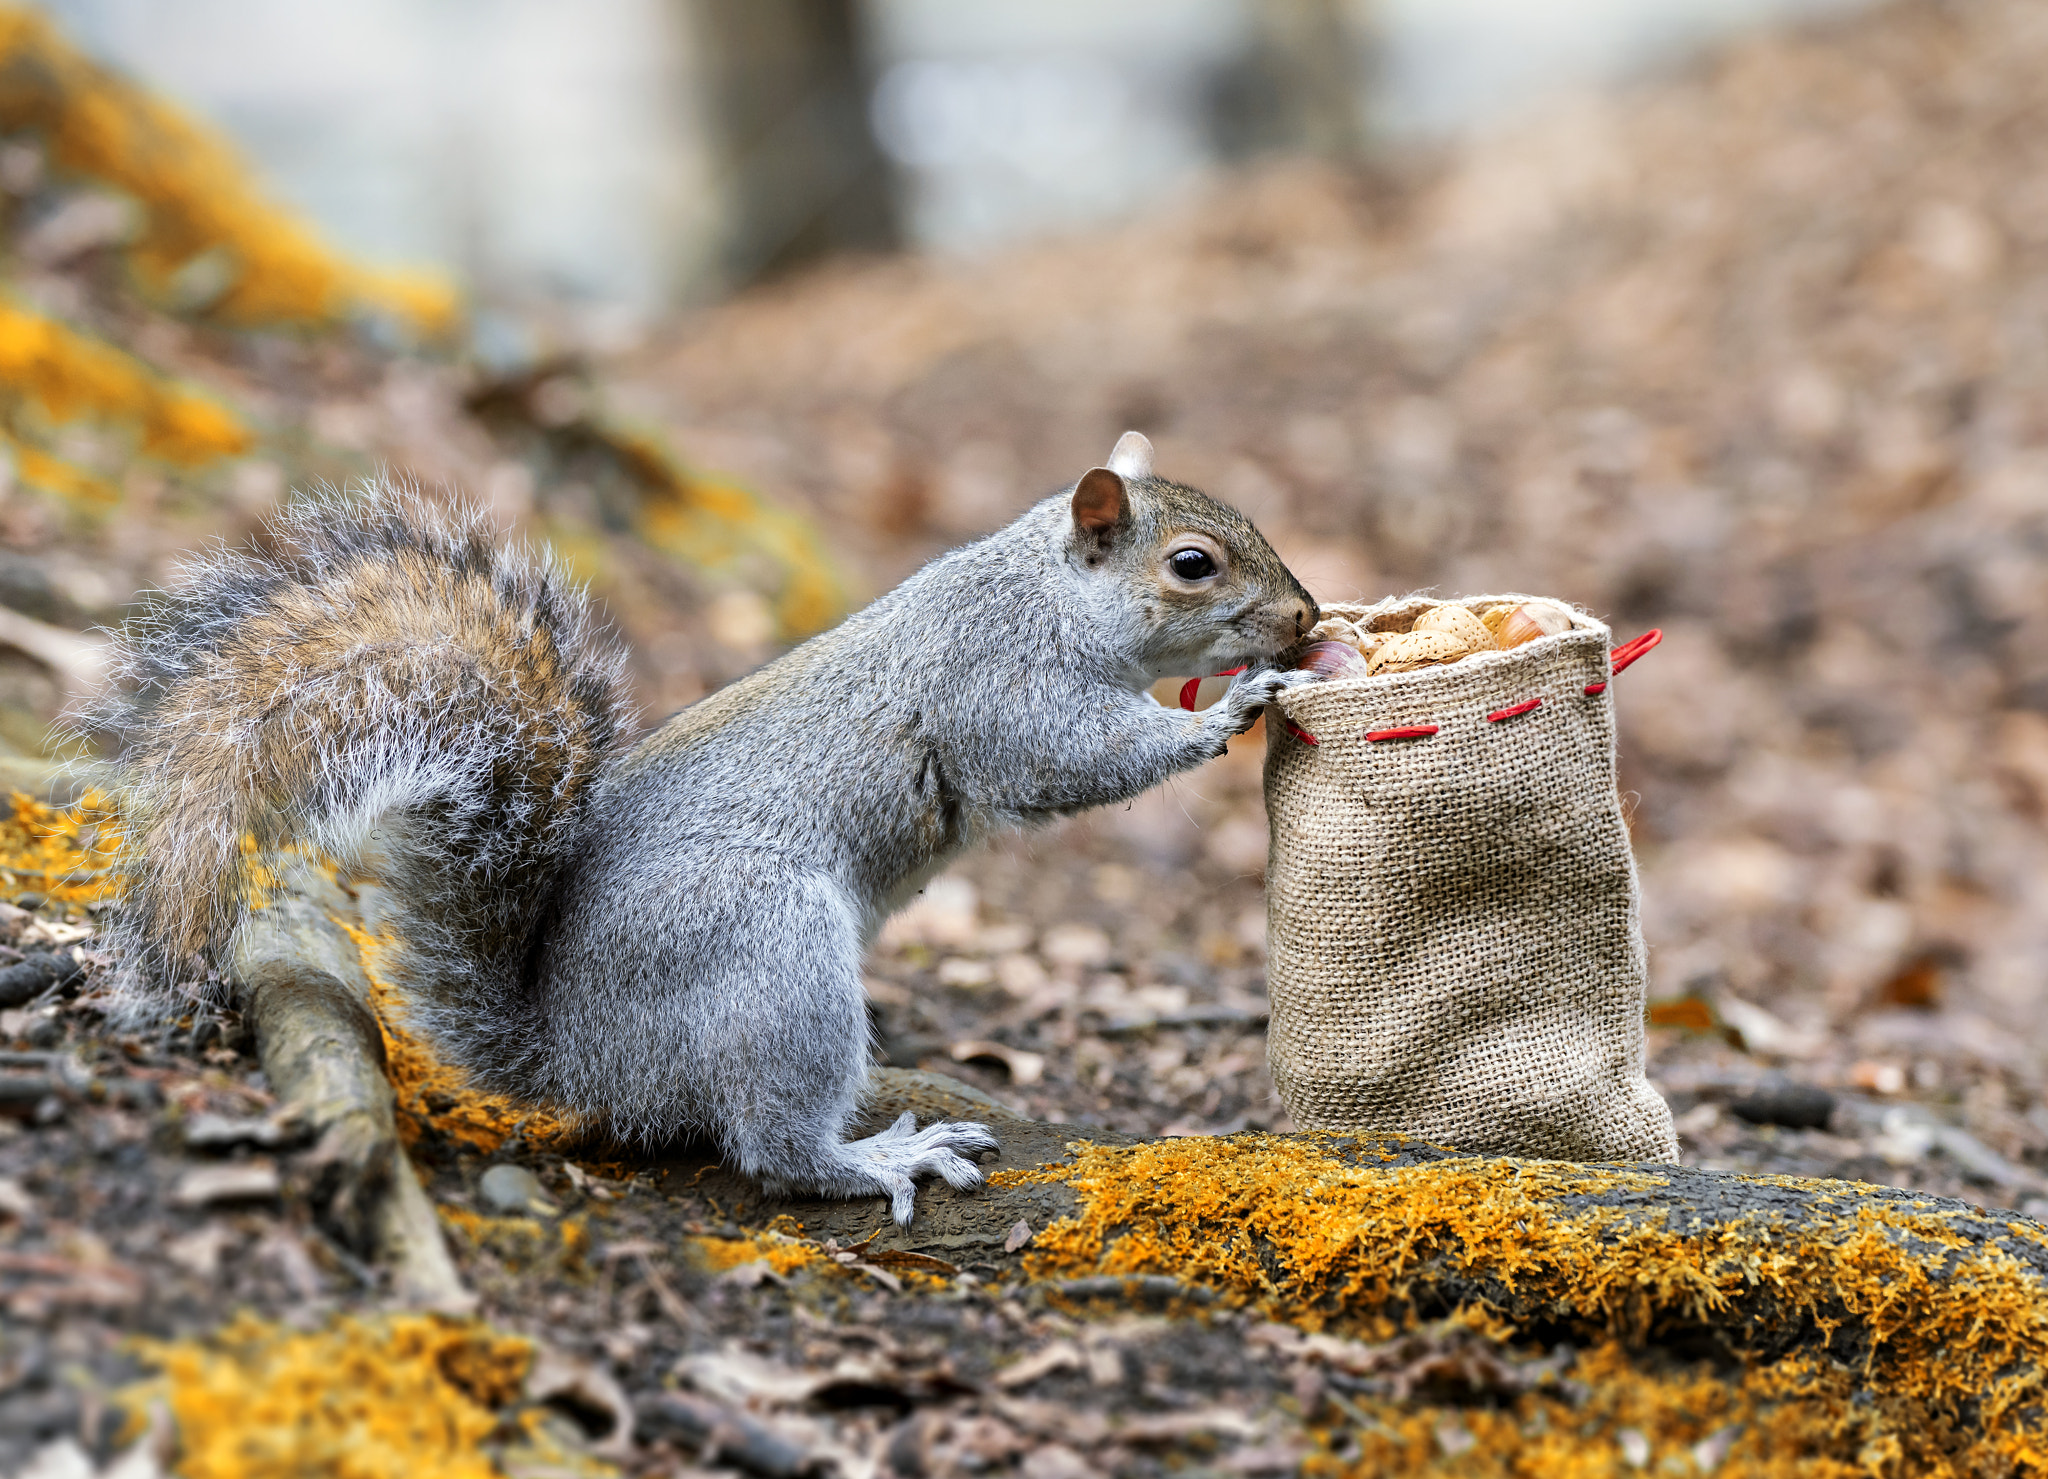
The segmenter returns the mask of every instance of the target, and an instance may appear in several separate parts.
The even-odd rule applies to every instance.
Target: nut
[[[1471,653],[1471,646],[1450,633],[1434,631],[1417,631],[1391,636],[1367,659],[1368,673],[1403,672],[1433,665],[1455,662]]]
[[[1457,638],[1473,650],[1484,650],[1495,646],[1493,634],[1480,619],[1463,605],[1447,604],[1430,609],[1416,618],[1410,632],[1442,632]]]
[[[1525,603],[1509,612],[1500,624],[1496,638],[1499,647],[1505,651],[1545,636],[1556,635],[1571,629],[1572,619],[1561,609],[1547,604]]]
[[[1368,663],[1355,647],[1343,641],[1326,640],[1312,643],[1301,652],[1295,664],[1296,668],[1312,671],[1325,680],[1363,677],[1368,675]]]

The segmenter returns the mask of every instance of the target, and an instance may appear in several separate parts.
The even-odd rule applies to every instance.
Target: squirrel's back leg
[[[798,862],[748,850],[692,868],[681,899],[634,899],[627,906],[641,921],[661,916],[666,927],[648,932],[598,927],[589,972],[574,970],[576,949],[556,954],[557,978],[546,1013],[583,1084],[567,1097],[607,1111],[617,1125],[662,1134],[687,1121],[712,1134],[736,1168],[779,1192],[889,1197],[896,1221],[911,1222],[917,1178],[933,1174],[964,1190],[983,1180],[971,1155],[999,1148],[992,1132],[977,1123],[943,1122],[918,1130],[909,1114],[880,1134],[853,1142],[843,1139],[869,1072],[869,1026],[860,969],[862,945],[855,909],[839,884]]]

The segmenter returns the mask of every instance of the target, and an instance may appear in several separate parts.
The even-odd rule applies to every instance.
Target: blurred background
[[[1666,642],[1615,685],[1658,1002],[1652,1059],[1698,1159],[2048,1196],[2048,1016],[2048,64],[2048,11],[2028,0],[1175,0],[954,4],[930,0],[354,0],[73,0],[0,13],[0,192],[9,292],[0,302],[0,738],[33,756],[68,688],[91,680],[98,623],[205,537],[243,538],[290,489],[384,469],[467,491],[567,552],[630,636],[651,718],[690,702],[1097,462],[1127,426],[1154,437],[1163,471],[1245,508],[1325,600],[1512,589],[1556,594]],[[1284,1124],[1260,1057],[1263,828],[1256,743],[1154,797],[976,855],[893,929],[872,964],[887,1053],[972,1074],[1033,1112],[1145,1130]],[[1729,1096],[1789,1075],[1863,1107],[1802,1138],[1730,1118]]]

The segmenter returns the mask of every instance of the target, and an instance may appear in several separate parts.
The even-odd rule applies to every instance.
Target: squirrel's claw
[[[850,1143],[844,1148],[855,1160],[857,1171],[872,1178],[874,1189],[890,1195],[892,1215],[897,1224],[908,1227],[914,1219],[917,1177],[935,1175],[957,1190],[970,1190],[982,1184],[983,1172],[968,1156],[1000,1149],[998,1139],[986,1126],[968,1122],[941,1121],[919,1131],[914,1112],[907,1111],[886,1129],[867,1139]]]

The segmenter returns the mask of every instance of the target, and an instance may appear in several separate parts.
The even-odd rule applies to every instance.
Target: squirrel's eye
[[[1211,556],[1204,551],[1196,548],[1187,548],[1175,552],[1170,558],[1170,564],[1173,571],[1180,578],[1193,581],[1215,574],[1217,568]]]

